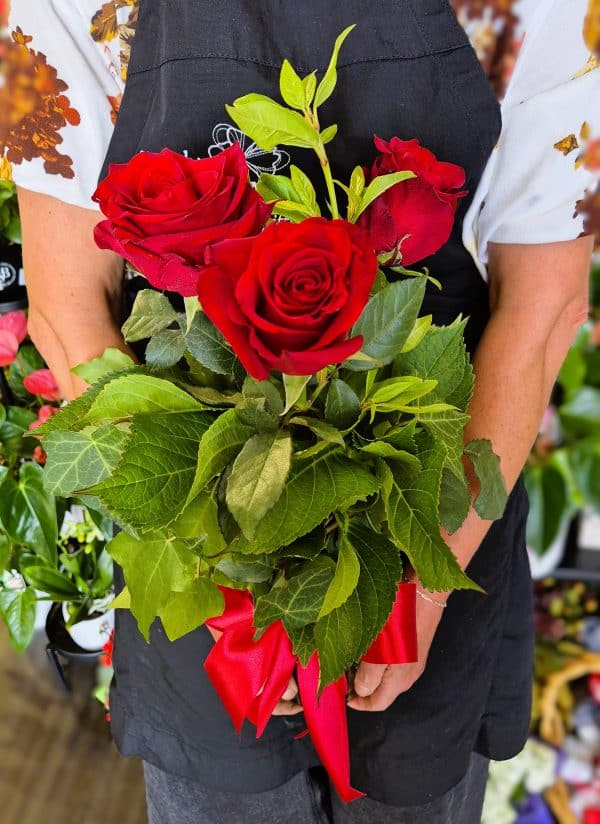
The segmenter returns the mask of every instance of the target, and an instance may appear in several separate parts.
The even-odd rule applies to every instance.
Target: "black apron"
[[[442,159],[466,167],[468,189],[473,194],[500,131],[499,107],[471,46],[446,0],[157,0],[143,0],[126,92],[106,162],[125,162],[139,150],[159,151],[165,146],[200,157],[236,139],[223,105],[250,91],[277,96],[279,67],[286,56],[301,74],[326,67],[335,37],[350,23],[359,23],[342,48],[337,91],[322,109],[322,124],[339,123],[340,135],[328,148],[337,175],[344,180],[355,165],[370,163],[375,154],[371,136],[417,138]],[[533,635],[530,579],[525,546],[526,498],[521,482],[511,496],[505,516],[491,527],[468,572],[488,593],[458,592],[451,597],[432,647],[425,674],[384,713],[347,712],[351,739],[353,785],[380,801],[401,806],[421,804],[444,793],[464,776],[473,749],[496,760],[511,757],[522,748],[528,731]],[[255,792],[271,789],[318,762],[309,738],[294,739],[304,727],[303,717],[273,718],[260,741],[249,724],[239,738],[202,668],[212,642],[204,627],[171,644],[157,621],[147,646],[129,613],[118,611],[111,707],[113,736],[122,754],[139,756],[163,769],[223,790]],[[488,291],[461,240],[462,220],[471,200],[466,197],[460,204],[453,236],[440,252],[424,263],[443,284],[443,292],[428,291],[425,307],[439,324],[451,322],[460,312],[471,317],[466,331],[472,351],[488,319]],[[288,159],[285,154],[252,152],[251,163],[265,170],[282,170]],[[308,151],[291,151],[292,159],[318,179],[319,172]]]

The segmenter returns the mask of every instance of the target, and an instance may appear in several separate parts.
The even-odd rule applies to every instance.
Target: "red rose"
[[[420,145],[418,140],[403,141],[394,136],[389,143],[376,137],[375,144],[380,153],[367,176],[367,183],[379,176],[398,171],[413,171],[417,177],[402,182],[392,187],[374,202],[359,219],[359,223],[368,231],[377,253],[391,252],[399,247],[403,266],[408,266],[435,253],[448,241],[452,230],[458,200],[468,194],[463,188],[466,180],[464,169],[454,164],[438,161],[434,154]]]
[[[377,271],[377,261],[366,235],[361,229],[342,220],[330,221],[320,218],[310,218],[298,224],[285,223],[271,224],[257,237],[249,240],[227,241],[212,247],[207,254],[207,267],[201,271],[198,284],[199,300],[206,314],[225,336],[248,372],[258,380],[266,379],[271,369],[294,375],[309,375],[328,365],[341,362],[356,353],[362,345],[361,336],[348,339],[348,333],[365,306]]]
[[[160,153],[141,152],[125,164],[111,165],[108,175],[95,191],[94,198],[108,219],[96,226],[95,237],[98,246],[116,251],[144,275],[154,287],[178,292],[185,296],[195,295],[199,267],[203,264],[206,248],[211,244],[225,239],[249,237],[259,232],[272,210],[250,185],[245,156],[238,143],[214,157],[201,159],[189,159],[166,148]]]

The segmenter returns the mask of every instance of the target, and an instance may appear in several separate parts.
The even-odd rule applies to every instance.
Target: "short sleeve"
[[[499,142],[491,157],[464,224],[464,242],[485,277],[488,242],[534,244],[571,240],[587,232],[585,208],[586,193],[590,193],[597,183],[597,158],[600,133],[600,75],[597,58],[591,54],[584,38],[587,0],[575,0],[567,4],[553,0],[549,9],[546,2],[539,3],[531,19],[520,56],[503,104],[503,128]]]
[[[124,80],[121,62],[121,28],[133,18],[135,0],[121,0],[115,3],[98,0],[20,0],[13,4],[9,20],[9,41],[6,48],[4,86],[0,93],[8,116],[0,131],[3,153],[12,166],[12,174],[17,185],[38,192],[52,195],[68,203],[89,208],[96,208],[91,199],[111,135],[123,90]]]

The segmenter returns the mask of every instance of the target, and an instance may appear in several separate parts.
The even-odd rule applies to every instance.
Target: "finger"
[[[362,662],[356,672],[354,683],[354,690],[357,695],[363,697],[371,695],[377,688],[381,682],[388,667],[388,665],[373,664]]]
[[[303,711],[303,707],[294,701],[285,701],[281,700],[276,706],[273,712],[273,716],[289,716],[298,714]]]
[[[298,687],[295,680],[292,677],[289,682],[288,686],[282,696],[282,701],[293,701],[297,697],[298,693]]]
[[[361,711],[376,712],[384,711],[394,702],[399,695],[410,689],[420,675],[420,669],[416,669],[410,665],[397,665],[388,667],[379,686],[368,696],[364,697],[356,696],[348,701],[348,706],[352,709]]]

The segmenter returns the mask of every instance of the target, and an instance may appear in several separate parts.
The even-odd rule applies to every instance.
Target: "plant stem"
[[[320,161],[328,191],[330,211],[333,219],[339,219],[339,210],[337,200],[336,191],[330,164],[325,147],[321,142],[316,150]]]

